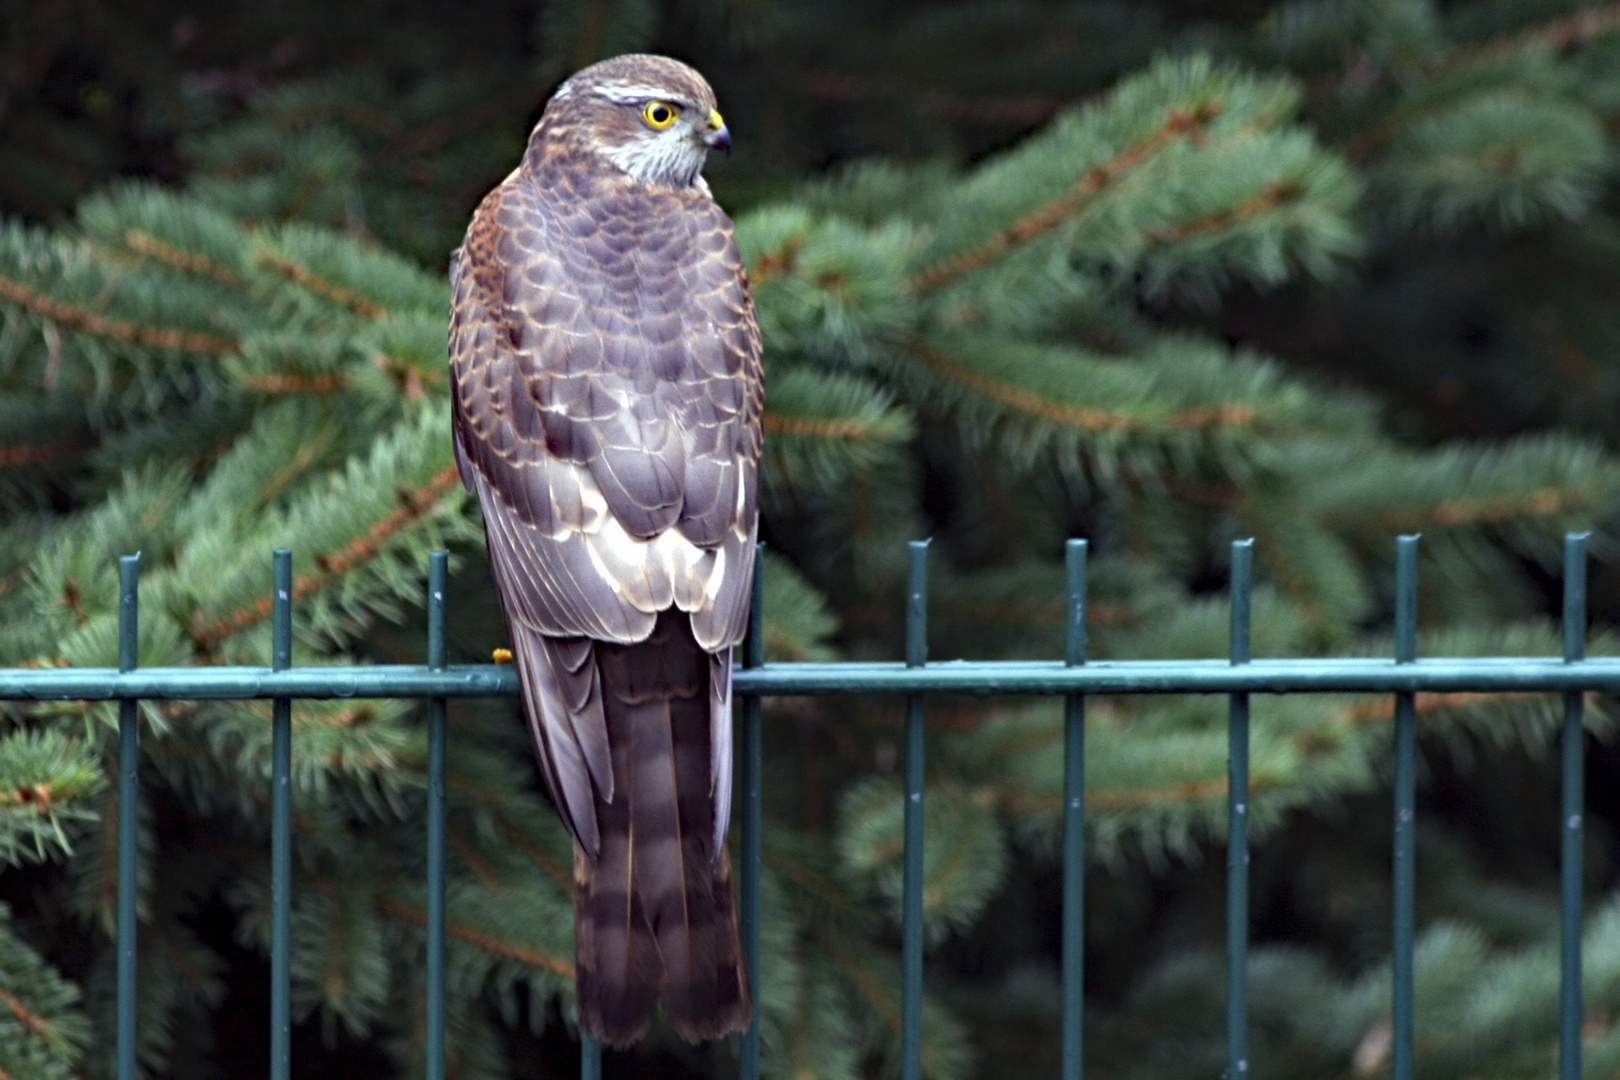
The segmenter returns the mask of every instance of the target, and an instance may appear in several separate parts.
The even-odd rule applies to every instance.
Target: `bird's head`
[[[663,56],[628,54],[600,62],[575,73],[556,90],[546,108],[540,126],[603,157],[614,166],[640,181],[680,187],[695,184],[710,148],[730,152],[730,134],[716,106],[714,93],[704,78],[690,66]]]

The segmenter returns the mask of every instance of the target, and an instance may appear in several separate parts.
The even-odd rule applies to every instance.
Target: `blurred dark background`
[[[714,84],[736,138],[736,153],[708,170],[714,189],[735,214],[850,161],[969,162],[1017,140],[1159,54],[1208,49],[1271,67],[1287,8],[1257,0],[1165,0],[1155,3],[928,3],[917,0],[683,0],[541,4],[475,0],[458,3],[106,3],[95,0],[8,0],[0,26],[0,212],[28,221],[63,221],[81,197],[120,176],[194,186],[248,213],[325,221],[406,251],[429,265],[443,264],[477,199],[512,167],[552,85],[593,58],[636,47],[666,52],[697,65]],[[1203,324],[1332,379],[1378,389],[1409,436],[1502,435],[1560,422],[1605,431],[1617,386],[1599,343],[1613,336],[1612,308],[1577,302],[1615,288],[1615,239],[1606,220],[1584,220],[1577,244],[1558,227],[1510,237],[1488,226],[1436,237],[1398,229],[1381,235],[1355,280],[1326,291],[1311,284],[1264,296],[1239,288],[1214,305],[1157,298],[1158,316]],[[1377,42],[1342,42],[1343,52],[1306,71],[1307,110],[1323,137],[1376,170],[1378,148],[1359,127],[1376,86]],[[1606,6],[1526,0],[1492,8],[1507,40]],[[1480,4],[1415,5],[1468,20]],[[1295,49],[1291,66],[1308,69],[1310,53]]]

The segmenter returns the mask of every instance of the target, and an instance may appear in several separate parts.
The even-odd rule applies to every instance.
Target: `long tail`
[[[687,615],[673,610],[662,613],[649,640],[626,646],[597,643],[596,650],[614,779],[614,801],[597,803],[601,848],[593,861],[576,845],[576,947],[579,1020],[584,1031],[614,1046],[633,1042],[647,1030],[659,997],[675,1031],[688,1040],[710,1039],[746,1026],[752,1015],[751,995],[741,948],[728,858],[723,848],[716,854],[709,655],[696,644]]]

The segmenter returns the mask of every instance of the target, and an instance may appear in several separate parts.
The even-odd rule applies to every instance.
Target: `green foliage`
[[[1090,653],[1097,658],[1224,657],[1228,542],[1256,536],[1255,655],[1389,654],[1390,534],[1422,530],[1423,653],[1557,654],[1548,586],[1560,533],[1592,529],[1598,619],[1612,621],[1620,309],[1612,121],[1620,102],[1620,16],[1566,2],[1301,1],[1200,20],[1142,4],[576,2],[464,16],[442,41],[401,16],[330,26],[333,54],[240,98],[179,90],[149,114],[173,126],[184,184],[97,180],[70,219],[0,221],[0,664],[106,665],[116,656],[116,556],[142,552],[142,664],[264,663],[271,548],[294,551],[296,663],[412,660],[426,552],[449,545],[457,561],[457,659],[483,661],[501,640],[485,580],[476,508],[460,487],[448,441],[444,267],[474,200],[515,162],[543,88],[592,58],[638,47],[674,51],[711,74],[739,143],[736,161],[709,170],[748,264],[766,344],[764,642],[770,660],[892,659],[900,653],[904,540],[935,535],[931,656],[1054,657],[1062,644],[1062,540],[1091,537]],[[769,1075],[854,1080],[896,1068],[901,809],[895,702],[840,699],[768,702],[762,1025]],[[1092,978],[1088,1070],[1172,1078],[1220,1067],[1221,979],[1206,871],[1225,839],[1225,701],[1153,695],[1088,701],[1088,836]],[[1387,701],[1332,694],[1252,703],[1257,911],[1306,906],[1310,916],[1252,954],[1255,1075],[1374,1075],[1387,1064]],[[1049,885],[1060,829],[1062,720],[1054,702],[931,700],[924,903],[930,950],[923,1072],[932,1080],[1030,1075],[1056,1030]],[[333,701],[295,705],[295,1009],[329,1044],[370,1043],[407,1076],[420,1073],[424,739],[412,703]],[[249,952],[268,948],[269,723],[251,702],[147,705],[141,799],[142,1063],[148,1075],[196,1076],[227,990],[220,919]],[[111,1041],[111,707],[17,702],[0,713],[0,868],[30,867],[51,899],[0,917],[0,1071],[26,1077],[107,1076]],[[571,844],[537,789],[530,752],[506,702],[453,708],[450,771],[450,1056],[459,1076],[517,1075],[516,1032],[572,1021]],[[1556,960],[1540,832],[1505,886],[1449,821],[1424,832],[1418,996],[1424,1075],[1507,1079],[1549,1070]],[[1506,695],[1421,695],[1417,708],[1433,775],[1538,758],[1556,730],[1557,701]],[[1588,928],[1588,1002],[1606,1018],[1620,1010],[1620,928],[1611,898]],[[0,200],[37,208],[67,159],[34,141],[0,168]],[[1487,805],[1500,820],[1537,813],[1547,777],[1532,763]],[[1430,327],[1484,309],[1487,329],[1451,352]],[[1620,1039],[1606,1027],[1587,1042],[1591,1076],[1617,1067]],[[695,1072],[713,1061],[653,1038]],[[1612,708],[1592,701],[1593,733],[1610,732]]]
[[[91,1031],[81,1006],[81,989],[44,960],[35,949],[18,936],[10,908],[0,907],[0,1065],[9,1075],[38,1077],[42,1080],[66,1080],[74,1075],[74,1067],[83,1059]]]

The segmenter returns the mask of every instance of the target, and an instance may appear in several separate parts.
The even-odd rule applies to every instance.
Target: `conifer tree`
[[[710,174],[737,221],[767,349],[765,642],[773,660],[899,656],[905,540],[935,534],[932,657],[1055,657],[1060,647],[1063,539],[1092,539],[1092,654],[1116,658],[1224,656],[1226,544],[1256,536],[1255,655],[1387,654],[1391,534],[1423,531],[1423,653],[1556,653],[1544,592],[1559,534],[1590,528],[1609,583],[1620,469],[1609,435],[1617,367],[1612,113],[1620,95],[1620,12],[1568,3],[1296,2],[1205,23],[1115,4],[680,4],[595,0],[546,6],[532,56],[495,55],[481,71],[419,78],[405,94],[383,69],[289,80],[226,116],[184,119],[185,183],[103,182],[62,222],[0,224],[0,665],[99,666],[116,658],[116,556],[142,551],[142,664],[264,663],[271,548],[294,550],[296,663],[420,659],[412,626],[428,550],[453,549],[458,660],[483,661],[500,641],[477,524],[449,453],[443,264],[477,189],[511,163],[539,86],[600,55],[649,46],[683,53],[713,75],[733,124],[761,147]],[[1254,1076],[1373,1075],[1387,1067],[1387,703],[1347,695],[1254,701]],[[770,1074],[837,1080],[883,1074],[896,1058],[901,817],[892,701],[769,701],[762,1020]],[[1148,696],[1094,701],[1088,740],[1092,1072],[1175,1078],[1220,1066],[1219,858],[1224,821],[1224,701]],[[930,705],[925,912],[931,947],[923,1070],[932,1080],[1033,1075],[1056,1050],[1055,938],[1047,940],[1061,788],[1061,719],[1055,702],[941,698]],[[1425,1076],[1504,1078],[1548,1074],[1556,1023],[1548,778],[1519,761],[1549,742],[1555,701],[1470,693],[1418,699],[1433,784],[1462,773],[1487,793],[1425,816],[1418,1019]],[[424,738],[411,702],[296,702],[294,1007],[310,1033],[378,1048],[402,1076],[419,1071]],[[0,864],[20,889],[0,911],[0,1071],[40,1079],[109,1075],[113,835],[118,817],[106,705],[9,704],[0,733]],[[268,949],[269,710],[252,702],[143,706],[141,1040],[148,1076],[204,1076],[230,976],[225,952]],[[462,1077],[536,1076],[517,1033],[571,1022],[570,844],[539,789],[511,702],[453,706],[450,769],[450,1054]],[[1620,923],[1607,893],[1587,927],[1588,1075],[1620,1069]],[[1491,307],[1486,331],[1532,343],[1452,354],[1415,331],[1465,301]],[[1523,824],[1493,852],[1464,818],[1546,804],[1544,831]],[[726,1048],[684,1049],[658,1035],[694,1075],[726,1075]],[[494,101],[508,125],[461,123]],[[1613,867],[1594,851],[1593,885],[1613,886]]]

